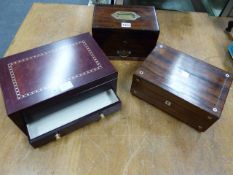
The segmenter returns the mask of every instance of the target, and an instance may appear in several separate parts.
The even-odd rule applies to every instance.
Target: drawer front
[[[144,58],[142,59],[143,61],[153,49],[156,45],[157,40],[158,38],[159,32],[144,31],[122,30],[109,30],[93,29],[93,36],[97,42],[106,54],[106,55],[116,57],[116,55],[119,59],[126,60],[130,60],[131,57],[140,57]]]
[[[86,125],[99,120],[100,119],[100,115],[93,114],[95,115],[90,115],[85,117],[85,118],[77,120],[68,124],[58,128],[54,130],[40,136],[33,139],[32,138],[31,140],[29,136],[29,140],[30,143],[34,148],[39,147],[48,143],[52,141],[55,141],[60,139],[67,134],[75,130],[85,126]]]
[[[179,101],[181,100],[156,86],[155,86],[144,80],[143,80],[136,76],[134,76],[133,82],[131,88],[131,93],[136,96],[151,104],[160,109],[180,120],[199,131],[204,131],[210,127],[218,118],[216,118],[216,117],[206,113],[200,109],[196,110],[191,109],[192,107],[190,109],[191,104],[184,105]]]
[[[63,136],[75,130],[93,122],[97,121],[107,115],[120,109],[121,105],[121,102],[112,89],[96,93],[95,91],[89,92],[80,96],[74,97],[67,102],[58,103],[56,106],[51,107],[48,109],[44,109],[32,115],[25,116],[25,118],[28,134],[29,140],[33,147],[38,147],[47,143],[53,140],[59,139]]]

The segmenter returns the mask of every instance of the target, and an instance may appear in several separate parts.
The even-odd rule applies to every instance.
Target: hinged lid
[[[231,74],[211,65],[193,57],[162,44],[158,44],[157,46],[147,58],[142,65],[136,72],[136,75],[150,82],[172,94],[193,105],[201,109],[218,117],[220,117],[228,92],[232,82],[232,76]]]
[[[121,29],[138,30],[153,31],[159,31],[159,27],[155,10],[156,9],[152,6],[127,6],[113,5],[115,6],[107,5],[96,5],[94,9],[93,19],[93,23],[92,27],[95,28],[100,28]]]
[[[4,58],[0,60],[0,81],[3,94],[8,115],[36,104],[56,96],[58,96],[74,89],[80,89],[82,88],[87,89],[109,80],[112,79],[114,74],[116,79],[117,73],[103,52],[96,43],[89,33],[85,33],[78,36],[73,37],[37,48]]]

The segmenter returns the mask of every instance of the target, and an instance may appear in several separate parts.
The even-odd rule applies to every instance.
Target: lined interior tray
[[[38,137],[49,132],[76,120],[101,109],[111,105],[119,101],[118,97],[112,89],[111,89],[100,92],[96,93],[97,92],[90,92],[82,95],[82,96],[70,99],[69,101],[63,102],[52,107],[48,109],[44,109],[37,112],[28,116],[25,116],[25,120],[27,123],[26,125],[28,130],[29,138],[29,139],[33,139]]]

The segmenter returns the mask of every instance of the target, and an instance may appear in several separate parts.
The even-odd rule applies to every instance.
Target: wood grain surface
[[[26,137],[13,123],[6,115],[2,94],[0,94],[0,174],[6,175],[25,174],[33,175],[38,174],[48,175],[55,174],[61,175],[66,174],[99,175],[137,174],[176,175],[217,175],[221,174],[228,175],[233,175],[233,107],[233,92],[231,88],[220,120],[204,133],[200,133],[134,96],[129,93],[133,73],[142,62],[133,61],[111,61],[119,72],[118,93],[122,101],[122,110],[101,121],[78,130],[57,141],[37,149],[31,147]],[[161,31],[159,42],[199,58],[218,67],[232,72],[233,64],[227,52],[226,47],[231,41],[223,31],[227,23],[228,18],[221,18],[209,17],[205,14],[197,13],[186,13],[162,11],[158,11],[158,16]],[[91,30],[93,7],[70,5],[34,4],[5,55],[12,54],[39,46],[58,40]]]
[[[233,80],[233,75],[214,66],[170,47],[164,44],[157,44],[156,48],[153,50],[143,63],[136,71],[133,76],[132,86],[130,91],[134,95],[140,98],[173,116],[177,117],[177,118],[200,131],[204,131],[220,118],[224,105],[226,99]]]
[[[94,11],[93,15],[94,17],[93,24],[93,28],[104,28],[118,30],[116,29],[125,30],[136,30],[153,31],[157,31],[160,29],[159,28],[156,17],[155,8],[152,6],[129,6],[113,5],[115,6],[109,5],[96,5]],[[134,20],[122,20],[114,18],[111,16],[117,12],[123,12],[121,11],[132,12],[137,13],[138,17]],[[129,28],[122,28],[121,26],[121,22],[126,22],[131,23],[131,27]],[[133,16],[135,15],[130,15]]]
[[[104,6],[95,6],[93,14],[93,18],[92,31],[93,37],[106,54],[110,59],[133,60],[144,60],[147,55],[151,52],[156,45],[157,40],[159,35],[159,26],[154,6],[142,6],[144,7],[136,6],[131,6],[113,5],[115,6],[109,5]],[[113,18],[112,14],[120,11],[133,12],[140,16],[138,19],[130,21],[131,20],[120,20]],[[131,27],[124,28],[120,26],[122,26],[123,22],[131,25]]]

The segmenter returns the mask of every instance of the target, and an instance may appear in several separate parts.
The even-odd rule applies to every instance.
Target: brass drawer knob
[[[61,139],[61,136],[58,132],[55,136],[56,140],[57,140]]]
[[[117,50],[117,55],[121,57],[121,58],[125,58],[129,56],[131,53],[131,51],[127,50]]]

